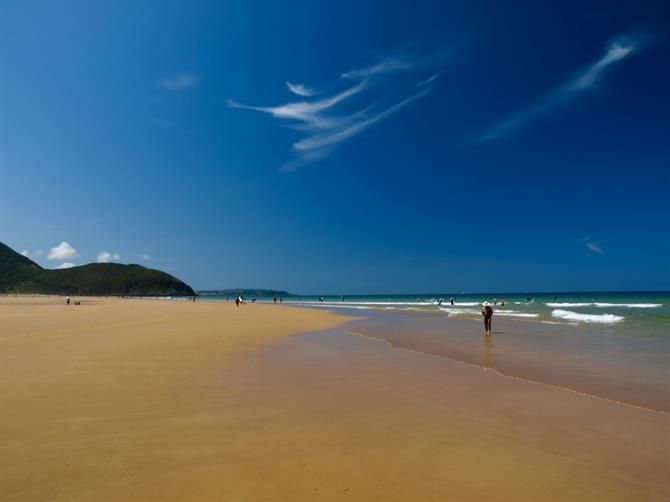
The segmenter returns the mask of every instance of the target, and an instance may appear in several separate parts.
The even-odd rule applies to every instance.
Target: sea
[[[377,339],[398,348],[451,359],[492,370],[508,376],[563,388],[571,391],[664,413],[670,413],[670,292],[563,292],[559,293],[463,293],[380,295],[311,295],[282,297],[282,304],[339,311],[359,318],[346,327],[346,333]],[[485,300],[494,308],[493,334],[485,337],[480,312]],[[269,296],[256,299],[260,303],[273,302]],[[203,299],[225,301],[226,297],[203,297]]]

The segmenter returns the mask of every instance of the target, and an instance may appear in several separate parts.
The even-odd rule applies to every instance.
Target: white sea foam
[[[452,315],[465,314],[479,314],[478,310],[472,309],[461,309],[450,307],[449,308],[442,306],[444,307],[440,307],[440,310],[448,313]]]
[[[549,302],[545,304],[550,307],[583,307],[596,305],[593,303],[583,303],[585,302],[579,303],[571,303],[567,302],[559,303],[553,302]]]
[[[311,306],[325,308],[345,308],[354,309],[369,310],[377,308],[372,306],[358,305],[335,304],[331,304],[319,302],[303,302]],[[294,302],[297,303],[299,302]]]
[[[658,308],[663,306],[662,304],[648,303],[615,303],[593,302],[585,302],[581,303],[577,302],[573,303],[567,302],[561,303],[549,302],[545,304],[550,307],[593,307],[606,308],[611,307],[634,308]]]
[[[594,306],[601,307],[617,307],[640,308],[658,308],[663,306],[662,304],[640,303],[618,303],[620,304],[614,303],[606,303],[596,302]]]
[[[529,313],[513,311],[496,310],[494,312],[494,316],[509,316],[514,317],[531,318],[535,318],[540,316],[536,313]]]
[[[516,310],[494,310],[494,316],[518,317],[521,318],[535,318],[539,317],[539,313],[533,313],[523,312]],[[481,315],[481,311],[474,309],[461,309],[441,307],[440,310],[448,313],[452,315],[460,315],[464,314],[471,315]]]
[[[552,310],[552,317],[574,321],[593,323],[604,323],[608,324],[615,323],[625,320],[625,317],[607,313],[598,315],[585,314],[559,309]]]

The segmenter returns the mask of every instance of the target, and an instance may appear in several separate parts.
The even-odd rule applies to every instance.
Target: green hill
[[[195,294],[191,287],[167,273],[133,264],[128,265],[109,263],[95,263],[64,269],[55,270],[42,268],[38,264],[16,252],[0,242],[0,293],[16,293],[129,296],[189,296]]]

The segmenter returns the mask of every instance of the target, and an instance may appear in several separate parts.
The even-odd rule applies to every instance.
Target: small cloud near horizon
[[[600,254],[604,254],[600,243],[593,242],[588,235],[587,237],[583,238],[582,241],[587,249],[595,253]]]
[[[183,91],[191,89],[197,86],[202,81],[202,77],[189,73],[183,73],[162,77],[159,81],[161,86],[167,90],[176,91]]]
[[[151,261],[151,256],[147,254],[142,254],[140,258],[146,261]]]
[[[605,45],[601,57],[589,64],[578,73],[552,90],[536,103],[511,115],[507,118],[494,126],[478,138],[479,141],[488,141],[501,138],[522,127],[537,116],[550,111],[575,99],[593,87],[604,77],[608,69],[642,50],[646,45],[650,37],[645,32],[616,36]]]
[[[65,260],[70,259],[79,258],[79,255],[75,249],[70,244],[63,240],[59,245],[51,248],[47,256],[47,260]]]
[[[20,254],[25,257],[30,257],[30,254],[28,250],[24,249],[21,252],[20,250]]]
[[[116,252],[115,253],[111,253],[106,251],[101,251],[98,255],[96,259],[97,264],[98,263],[109,263],[115,261],[119,261],[121,258],[120,254]]]

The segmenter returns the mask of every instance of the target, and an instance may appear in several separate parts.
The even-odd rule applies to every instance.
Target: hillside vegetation
[[[195,294],[191,287],[174,277],[164,272],[134,264],[96,263],[56,270],[42,268],[38,264],[16,252],[0,242],[0,293],[18,293],[117,296],[189,296]]]

